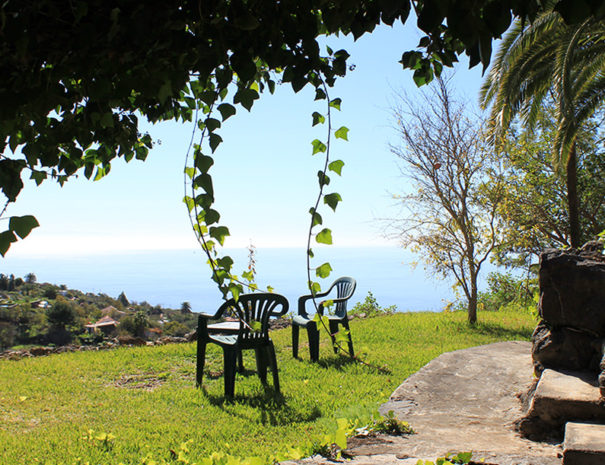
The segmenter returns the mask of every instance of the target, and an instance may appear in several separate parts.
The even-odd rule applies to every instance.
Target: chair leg
[[[298,358],[298,351],[299,331],[300,329],[298,325],[294,324],[292,324],[292,350],[293,356],[294,358]]]
[[[307,327],[308,339],[309,339],[310,359],[314,362],[318,361],[319,357],[319,332],[317,327],[315,323],[309,323]]]
[[[238,349],[230,349],[224,348],[224,383],[225,397],[230,399],[234,397],[234,390],[236,370],[236,362]]]
[[[205,362],[205,357],[206,343],[198,341],[197,346],[196,374],[196,387],[201,387],[202,383],[203,373]]]
[[[354,352],[352,339],[351,332],[349,326],[348,320],[344,319],[342,322],[343,327],[348,331],[348,347],[350,356],[353,357],[355,356]]]
[[[338,321],[333,320],[329,320],[329,326],[330,336],[332,341],[332,345],[334,353],[337,354],[338,352],[338,345],[336,344],[336,340],[335,335],[338,331]]]
[[[244,373],[243,357],[242,352],[240,349],[237,354],[237,360],[238,366],[237,364],[237,369],[239,373]]]
[[[276,355],[273,343],[271,341],[267,349],[267,353],[271,367],[271,369],[273,376],[273,380],[274,390],[278,393],[280,393],[279,375],[277,366]]]
[[[267,370],[267,356],[265,347],[259,347],[255,349],[257,372],[262,384],[266,386]]]

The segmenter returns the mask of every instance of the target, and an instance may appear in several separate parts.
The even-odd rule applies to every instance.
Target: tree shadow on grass
[[[523,328],[515,329],[503,326],[497,323],[486,323],[480,322],[473,326],[467,326],[467,331],[470,331],[474,333],[496,337],[503,340],[522,339],[530,339],[534,329]]]

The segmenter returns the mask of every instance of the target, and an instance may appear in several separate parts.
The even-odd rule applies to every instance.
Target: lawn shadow
[[[263,392],[259,392],[251,395],[241,394],[237,394],[237,389],[233,399],[226,398],[224,395],[218,395],[210,394],[203,386],[202,389],[207,400],[213,405],[234,416],[245,418],[251,421],[258,421],[264,425],[279,426],[289,425],[293,423],[307,423],[312,422],[322,416],[321,410],[316,405],[312,408],[299,411],[293,408],[288,404],[287,399],[284,395],[275,391],[272,386],[268,385]],[[259,417],[253,418],[241,406],[252,408],[258,413]]]
[[[350,357],[347,355],[334,355],[327,358],[321,358],[316,362],[312,362],[309,360],[298,359],[299,362],[306,363],[313,366],[317,366],[324,369],[333,368],[339,371],[343,371],[346,367],[357,364],[375,372],[386,374],[391,374],[390,370],[386,369],[385,368],[374,364],[370,362],[363,362],[363,356],[357,359]]]
[[[525,328],[514,329],[505,327],[497,323],[485,322],[480,322],[468,329],[473,332],[479,334],[493,336],[502,339],[530,339],[534,330]]]

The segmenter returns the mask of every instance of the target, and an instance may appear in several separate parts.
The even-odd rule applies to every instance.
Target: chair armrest
[[[272,317],[280,317],[284,315],[288,312],[289,308],[289,304],[288,300],[284,297],[281,303],[281,307],[282,307],[280,311],[272,311],[269,316]]]
[[[307,317],[307,313],[305,307],[306,301],[313,299],[313,295],[307,295],[301,296],[298,300],[298,315],[302,316]],[[320,315],[323,315],[323,302],[319,302],[317,308]],[[325,297],[329,292],[321,293],[315,295],[316,298],[321,297]]]

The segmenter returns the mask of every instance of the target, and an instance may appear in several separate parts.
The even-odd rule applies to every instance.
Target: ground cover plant
[[[292,359],[289,328],[271,333],[276,346],[283,398],[275,399],[265,392],[253,370],[254,362],[250,354],[245,356],[246,373],[237,377],[235,402],[225,402],[223,396],[222,354],[213,347],[208,349],[203,391],[194,388],[195,344],[187,344],[117,349],[112,351],[69,353],[37,358],[0,362],[0,462],[4,465],[41,463],[50,464],[97,464],[184,463],[178,458],[200,464],[214,453],[243,457],[260,457],[259,464],[276,458],[309,454],[319,449],[326,435],[334,434],[340,418],[370,420],[371,414],[406,377],[443,352],[504,340],[528,340],[535,324],[529,313],[507,312],[485,312],[477,326],[468,326],[464,312],[436,313],[402,313],[352,321],[351,328],[357,352],[372,365],[388,368],[388,373],[332,354],[328,338],[322,332],[319,363],[309,363],[307,346],[301,346],[302,361]]]

